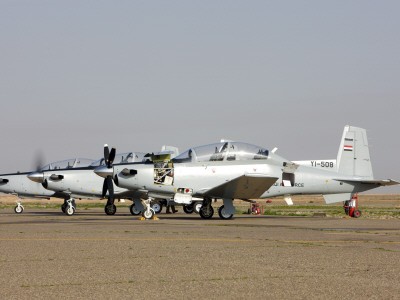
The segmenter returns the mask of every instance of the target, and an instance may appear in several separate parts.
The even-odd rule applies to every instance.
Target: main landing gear
[[[194,211],[197,214],[199,214],[202,206],[203,205],[202,202],[197,201],[195,202],[191,203],[193,204],[185,205],[183,207],[183,211],[188,214],[192,214]]]
[[[219,217],[222,219],[229,220],[227,219],[232,219],[233,215],[234,214],[230,214],[227,210],[223,204],[218,210]]]
[[[214,213],[214,210],[211,204],[211,199],[209,198],[204,198],[202,207],[200,209],[199,213],[201,218],[204,219],[211,219]]]
[[[223,203],[224,203],[218,210],[218,214],[221,219],[226,220],[232,219],[235,211],[235,209],[233,205],[233,199],[223,199]],[[211,205],[211,201],[212,202],[210,198],[205,198],[199,212],[201,218],[206,219],[211,219],[214,213],[214,209]]]

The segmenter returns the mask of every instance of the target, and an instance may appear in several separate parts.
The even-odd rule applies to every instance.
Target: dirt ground
[[[101,207],[88,207],[80,209],[71,218],[63,214],[59,208],[49,208],[35,207],[34,200],[24,201],[25,210],[23,214],[14,214],[12,206],[16,198],[0,197],[0,299],[54,299],[58,298],[77,299],[130,299],[134,298],[191,299],[253,299],[335,299],[340,298],[371,299],[398,299],[400,294],[400,218],[381,219],[333,217],[259,216],[241,214],[230,220],[221,220],[216,217],[210,220],[201,220],[197,214],[187,215],[181,211],[170,215],[161,214],[159,220],[142,221],[131,215],[126,207],[119,207],[116,216],[106,216]],[[399,195],[361,197],[364,206],[400,207]],[[294,201],[319,205],[320,198],[307,198]],[[283,205],[278,198],[276,205]]]

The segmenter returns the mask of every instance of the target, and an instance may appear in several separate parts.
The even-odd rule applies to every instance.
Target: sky
[[[144,152],[157,151],[163,145],[177,146],[182,151],[190,147],[217,142],[222,138],[251,143],[271,149],[278,146],[278,154],[291,160],[336,159],[343,128],[347,124],[367,129],[374,175],[378,179],[400,179],[399,149],[400,107],[400,1],[311,1],[183,1],[106,1],[0,0],[0,94],[1,138],[0,173],[34,170],[38,155],[47,163],[74,157],[101,158],[104,143],[117,148],[117,152],[138,151]],[[381,193],[400,192],[400,186],[376,190]]]

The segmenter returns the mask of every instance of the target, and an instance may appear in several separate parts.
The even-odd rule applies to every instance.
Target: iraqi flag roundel
[[[351,145],[344,145],[344,151],[353,151],[353,146]]]

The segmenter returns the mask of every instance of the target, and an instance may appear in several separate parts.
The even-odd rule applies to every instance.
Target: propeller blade
[[[35,171],[39,171],[44,165],[44,160],[45,162],[43,151],[39,150],[37,150],[35,154],[34,161],[34,169]]]
[[[114,148],[112,148],[110,153],[109,156],[108,167],[112,167],[110,166],[112,165],[115,158],[116,153],[116,149]]]
[[[109,154],[110,154],[109,149],[107,144],[105,144],[104,147],[104,159],[106,164],[108,164]]]
[[[112,178],[111,176],[107,176],[106,180],[107,180],[108,191],[109,193],[110,198],[114,198],[114,188]]]
[[[104,198],[107,192],[108,186],[107,182],[107,178],[105,178],[103,183],[102,194],[102,198]]]

